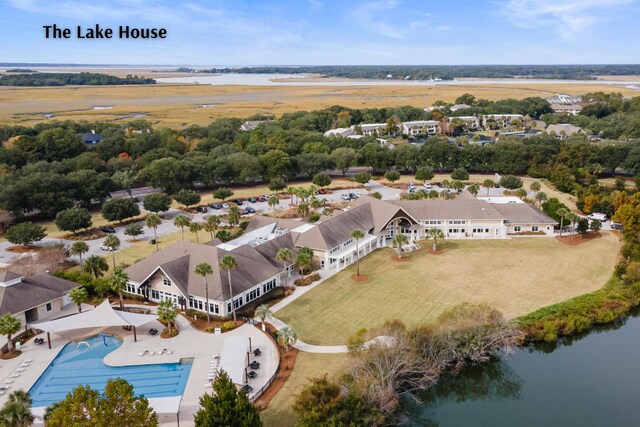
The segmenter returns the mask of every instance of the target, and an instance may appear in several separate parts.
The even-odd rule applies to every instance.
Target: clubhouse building
[[[429,229],[435,227],[443,231],[446,239],[505,239],[517,235],[553,236],[555,221],[531,205],[514,201],[507,203],[493,203],[475,198],[450,200],[384,201],[367,196],[355,200],[351,209],[345,212],[339,211],[334,216],[322,218],[315,223],[257,215],[252,218],[244,234],[238,238],[224,243],[217,239],[205,244],[180,241],[125,269],[130,279],[126,292],[143,296],[152,301],[172,300],[176,305],[205,312],[209,303],[209,312],[217,316],[229,316],[233,309],[239,309],[284,283],[285,277],[290,276],[298,249],[304,247],[310,248],[314,254],[317,269],[340,271],[356,261],[356,244],[361,258],[377,248],[391,246],[393,237],[402,233],[412,242],[425,239]],[[229,270],[219,269],[220,260],[228,254],[235,258],[238,267]],[[203,278],[195,273],[195,266],[204,262],[211,265],[213,272]],[[292,252],[292,259],[285,261],[276,260],[278,251],[286,247]],[[366,235],[356,243],[350,236],[354,229],[361,229]],[[231,283],[228,279],[230,270]]]

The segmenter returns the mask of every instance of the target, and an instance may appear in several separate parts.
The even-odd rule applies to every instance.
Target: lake
[[[467,368],[456,377],[444,381],[425,396],[421,407],[414,408],[412,425],[429,425],[417,419],[422,417],[439,426],[564,426],[625,426],[640,425],[640,319],[637,314],[613,326],[598,329],[582,336],[566,340],[558,346],[543,346],[520,349],[513,355],[480,367]]]
[[[551,84],[576,84],[587,85],[592,84],[629,85],[640,84],[640,82],[597,80],[567,80],[515,79],[458,80],[435,81],[391,80],[363,80],[319,81],[315,79],[311,81],[272,81],[276,79],[286,79],[291,78],[300,79],[306,77],[301,74],[246,74],[226,73],[214,75],[196,75],[185,77],[155,78],[158,83],[194,83],[212,85],[244,85],[267,86],[437,86],[474,85],[493,85],[497,84],[512,85]]]

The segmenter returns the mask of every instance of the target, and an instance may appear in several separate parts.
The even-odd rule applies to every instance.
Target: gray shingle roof
[[[494,208],[506,218],[506,222],[512,224],[547,224],[554,225],[558,223],[543,212],[531,205],[523,203],[517,203],[513,204],[493,204]]]
[[[81,285],[70,281],[46,274],[41,274],[35,276],[22,278],[20,283],[4,287],[0,287],[0,315],[8,312],[13,314],[22,312],[46,303],[61,297],[67,292]],[[5,272],[4,277],[10,276],[16,278],[21,276],[11,272]]]
[[[389,201],[388,203],[401,207],[416,219],[442,219],[461,220],[504,219],[503,215],[498,212],[493,205],[481,200],[456,200],[430,200],[412,201],[408,200],[394,201]]]

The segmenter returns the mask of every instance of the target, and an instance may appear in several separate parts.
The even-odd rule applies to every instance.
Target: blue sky
[[[376,0],[367,1],[295,0],[178,1],[160,0],[0,0],[0,62],[34,62],[124,64],[247,65],[348,64],[531,64],[584,63],[639,63],[640,21],[640,0]],[[45,40],[42,26],[53,23],[68,27],[100,25],[115,28],[119,25],[167,28],[169,36],[166,40],[153,41],[107,40]]]

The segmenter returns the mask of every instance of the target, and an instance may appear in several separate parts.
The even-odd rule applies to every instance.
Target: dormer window
[[[164,276],[163,277],[163,284],[166,286],[171,286],[172,284],[171,280],[168,277]]]

